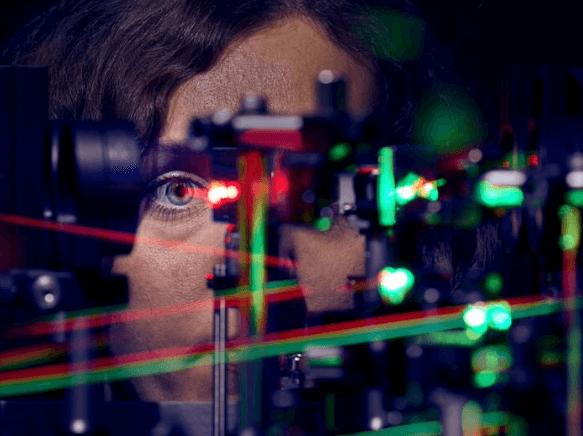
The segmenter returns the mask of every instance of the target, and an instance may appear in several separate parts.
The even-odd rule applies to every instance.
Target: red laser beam
[[[217,300],[207,299],[165,307],[151,307],[142,309],[124,310],[113,313],[92,315],[69,318],[65,321],[48,321],[13,327],[8,330],[8,337],[40,336],[73,331],[83,328],[93,329],[113,325],[123,324],[135,321],[199,312],[212,309]],[[267,293],[266,300],[268,304],[278,302],[291,301],[307,297],[313,292],[305,286],[297,286],[282,292],[274,289]],[[337,292],[362,291],[378,284],[378,280],[375,278],[341,286],[333,290]],[[238,307],[249,304],[249,292],[243,292],[227,297],[227,307]],[[78,325],[79,321],[83,321],[83,325]]]
[[[113,313],[92,315],[70,318],[65,321],[50,321],[12,327],[8,331],[9,337],[40,336],[73,331],[81,329],[91,329],[120,324],[136,321],[212,310],[217,300],[207,299],[165,307],[158,307],[141,309],[125,310]],[[309,289],[298,285],[284,291],[272,290],[266,294],[266,303],[270,303],[288,301],[303,298],[311,293]],[[227,307],[239,307],[250,305],[250,292],[242,292],[235,295],[226,297]]]
[[[85,237],[90,237],[111,242],[126,244],[130,244],[140,243],[189,253],[208,254],[215,255],[220,257],[224,256],[239,259],[243,256],[243,260],[249,261],[251,256],[248,252],[243,255],[240,251],[219,249],[191,243],[186,243],[181,241],[167,240],[138,236],[132,233],[100,229],[81,225],[56,223],[40,219],[12,215],[0,213],[0,221],[10,224],[22,226],[33,227],[53,231],[57,231]],[[288,259],[280,258],[273,256],[266,256],[265,259],[266,264],[272,267],[297,268],[297,262]]]
[[[114,357],[100,358],[87,362],[82,362],[74,365],[68,364],[47,365],[40,367],[8,371],[0,375],[0,383],[25,382],[39,377],[56,376],[66,376],[73,372],[97,370],[118,366],[145,363],[151,360],[185,357],[197,353],[211,352],[214,348],[214,343],[206,343],[193,346],[175,347],[127,354]],[[267,345],[283,341],[291,341],[297,339],[306,339],[323,335],[341,335],[366,327],[387,327],[405,321],[411,321],[424,319],[429,321],[460,313],[468,307],[465,305],[435,309],[426,311],[391,314],[372,318],[343,322],[329,325],[298,329],[264,335],[261,344]],[[527,296],[506,300],[513,307],[527,305],[546,300],[542,296]],[[226,351],[232,351],[252,345],[258,345],[252,338],[241,338],[228,341]]]

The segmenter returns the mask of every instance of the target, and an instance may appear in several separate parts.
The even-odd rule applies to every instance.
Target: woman
[[[5,53],[5,59],[15,64],[38,64],[50,66],[50,118],[87,119],[122,118],[133,121],[145,146],[156,142],[169,146],[184,139],[191,120],[224,109],[235,111],[243,95],[250,93],[266,97],[270,112],[285,114],[310,114],[316,110],[314,86],[319,70],[330,69],[344,74],[349,81],[348,109],[356,118],[367,114],[374,106],[385,110],[395,132],[410,134],[410,116],[415,100],[444,73],[433,65],[434,52],[427,44],[400,59],[390,32],[391,23],[382,22],[377,11],[352,0],[63,0],[30,25]],[[137,236],[177,241],[175,250],[137,243],[130,255],[116,259],[115,270],[129,278],[129,309],[176,305],[197,300],[207,300],[211,295],[204,277],[219,259],[209,254],[180,251],[181,243],[222,249],[226,226],[212,221],[209,208],[196,198],[169,198],[174,183],[205,184],[198,175],[185,172],[166,174],[156,182],[139,225]],[[300,283],[313,291],[306,301],[309,313],[348,309],[353,297],[333,290],[345,284],[348,276],[364,274],[364,238],[339,218],[331,230],[324,234],[304,229],[288,229],[285,240],[300,265],[297,272]],[[110,348],[115,355],[211,341],[211,311],[134,322],[110,328]],[[132,383],[140,399],[151,401],[173,400],[196,401],[211,399],[210,366],[134,379]],[[385,17],[399,16],[402,22],[419,23],[408,0],[385,1]],[[418,33],[411,41],[425,42],[422,25],[410,27]]]

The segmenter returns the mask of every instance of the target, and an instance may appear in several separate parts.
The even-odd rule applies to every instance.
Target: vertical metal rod
[[[226,298],[220,296],[215,302],[213,325],[214,346],[213,371],[213,436],[226,436],[227,412],[227,390],[226,361],[227,323]]]
[[[573,242],[572,246],[563,250],[563,297],[566,303],[566,312],[565,316],[566,322],[568,346],[567,357],[567,436],[582,436],[581,424],[581,332],[579,314],[576,305],[577,273],[577,251],[580,245],[581,231],[581,211],[575,208],[565,207],[561,214],[561,237],[564,241],[569,237]]]

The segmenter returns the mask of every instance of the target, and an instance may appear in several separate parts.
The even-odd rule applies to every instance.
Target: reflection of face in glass
[[[213,69],[189,80],[173,95],[161,143],[168,147],[184,138],[190,121],[221,109],[236,110],[242,96],[248,93],[265,96],[271,113],[306,114],[316,111],[315,84],[318,73],[324,69],[336,70],[348,77],[348,109],[355,114],[365,114],[372,104],[374,76],[368,69],[330,41],[319,28],[305,18],[289,18],[232,45]],[[204,201],[191,193],[205,186],[204,175],[174,168],[174,172],[164,174],[150,185],[142,208],[138,237],[173,241],[171,247],[138,242],[130,255],[118,258],[115,264],[116,270],[129,276],[129,309],[172,306],[212,298],[212,291],[207,288],[205,276],[220,259],[216,253],[224,248],[225,225],[212,221],[210,209]],[[364,262],[364,239],[340,220],[329,232],[321,234],[308,230],[288,229],[286,241],[299,263],[298,276],[301,284],[309,287],[312,292],[307,301],[308,310],[312,312],[349,308],[353,297],[333,290],[346,283],[347,276],[362,274]],[[111,349],[117,354],[192,345],[212,341],[211,308],[209,304],[202,311],[129,323],[111,328]],[[212,391],[211,366],[204,366],[185,371],[135,379],[133,383],[141,399],[154,401],[169,400],[189,401],[210,400]],[[231,322],[232,334],[236,332],[235,322]]]

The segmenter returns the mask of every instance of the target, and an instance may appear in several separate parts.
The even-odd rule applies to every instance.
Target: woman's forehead
[[[171,98],[166,125],[160,142],[175,142],[184,139],[190,121],[195,118],[211,114],[222,109],[234,111],[238,108],[242,97],[250,93],[267,98],[269,112],[292,114],[312,114],[317,108],[315,88],[318,73],[325,68],[345,74],[348,80],[348,109],[355,114],[363,114],[370,110],[374,97],[375,78],[371,71],[329,40],[320,28],[304,18],[296,17],[281,21],[235,44],[227,50],[218,64],[208,72],[193,77],[180,87]]]

